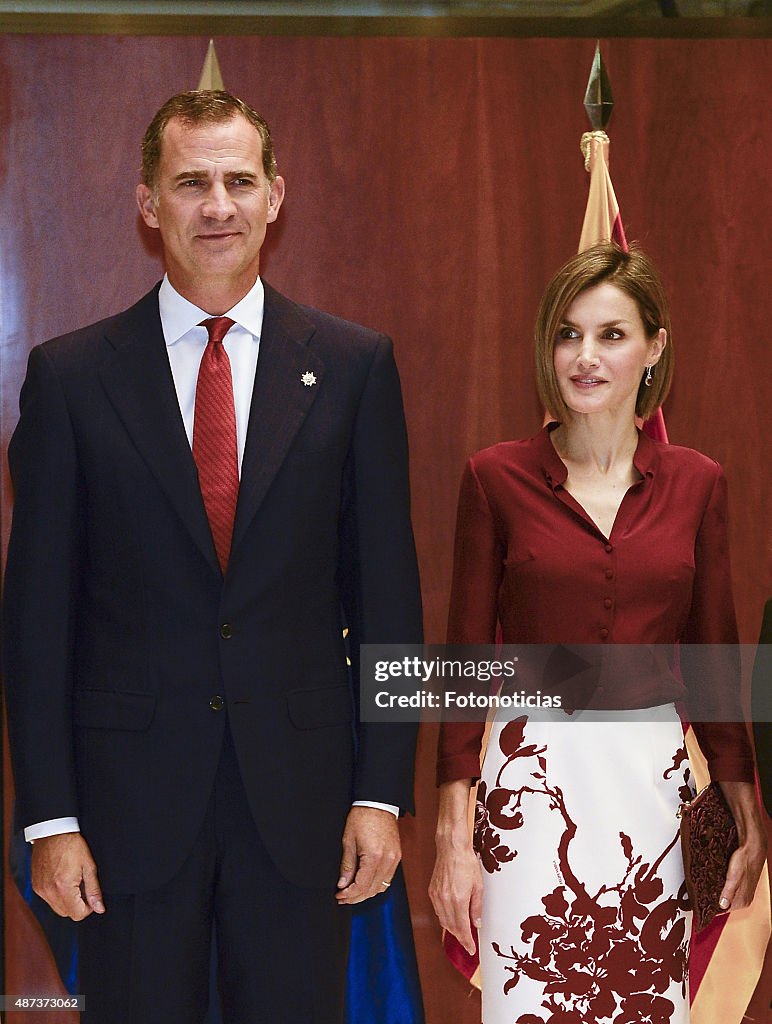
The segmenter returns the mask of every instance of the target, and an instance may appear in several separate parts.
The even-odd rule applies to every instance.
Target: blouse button
[[[610,609],[612,606],[612,602],[611,598],[606,597],[608,598],[605,598],[603,604],[606,609]]]
[[[608,553],[612,552],[613,548],[613,545],[609,543],[608,542],[605,546],[605,551]]]
[[[603,640],[607,639],[609,635],[609,630],[605,627],[600,629],[600,635]]]
[[[606,579],[610,580],[614,578],[614,571],[611,569],[607,569],[605,572]]]

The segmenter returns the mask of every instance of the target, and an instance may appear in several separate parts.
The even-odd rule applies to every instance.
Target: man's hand
[[[363,806],[353,806],[348,815],[342,841],[343,852],[336,896],[337,901],[341,904],[351,904],[358,903],[385,891],[391,881],[401,857],[400,841],[397,820],[389,811]]]
[[[94,912],[101,914],[105,912],[101,889],[98,882],[96,865],[86,843],[81,834],[76,832],[50,836],[35,840],[32,850],[31,872],[33,890],[59,915],[78,922]]]

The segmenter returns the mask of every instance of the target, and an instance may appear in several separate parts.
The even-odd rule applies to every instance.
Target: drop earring
[[[654,366],[650,365],[646,367],[646,374],[644,380],[645,386],[650,387],[652,386],[653,367]]]

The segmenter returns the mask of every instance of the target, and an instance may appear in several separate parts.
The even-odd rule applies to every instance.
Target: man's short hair
[[[554,350],[561,323],[568,308],[581,292],[603,283],[613,284],[636,302],[647,338],[654,338],[661,327],[667,331],[667,344],[654,368],[651,386],[639,383],[635,414],[645,419],[651,417],[664,400],[669,390],[673,372],[673,353],[670,315],[665,291],[658,273],[645,253],[633,243],[627,252],[614,243],[601,243],[575,255],[558,271],[548,285],[542,298],[535,329],[535,348],[537,388],[544,407],[561,422],[569,413],[560,391],[554,365]]]
[[[188,129],[205,124],[225,123],[240,115],[244,117],[259,133],[262,143],[262,160],[264,173],[270,184],[276,179],[276,163],[269,126],[259,113],[240,99],[223,90],[198,90],[183,92],[171,97],[156,113],[146,131],[141,145],[142,159],[142,182],[155,191],[161,155],[161,145],[164,132],[170,120],[179,119]]]

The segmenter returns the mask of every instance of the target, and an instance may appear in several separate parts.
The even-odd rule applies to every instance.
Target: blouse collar
[[[550,438],[551,432],[560,425],[553,421],[544,426],[534,440],[545,478],[552,488],[563,485],[568,475],[567,467],[558,454]],[[650,478],[654,476],[659,456],[659,443],[653,439],[641,429],[637,429],[638,441],[632,462],[643,478]]]

